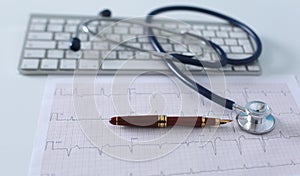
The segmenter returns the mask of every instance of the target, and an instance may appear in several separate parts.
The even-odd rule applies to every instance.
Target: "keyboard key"
[[[215,37],[215,32],[213,31],[204,31],[202,32],[204,37]]]
[[[144,32],[143,28],[130,28],[130,33],[133,34],[143,34]]]
[[[55,33],[55,40],[68,40],[69,41],[71,36],[70,33]]]
[[[223,39],[221,38],[212,38],[211,41],[218,45],[224,45],[225,43]]]
[[[257,65],[248,65],[247,67],[248,71],[252,72],[256,72],[260,71],[260,67]]]
[[[221,31],[232,31],[234,29],[230,26],[222,26],[220,27]]]
[[[244,51],[242,47],[240,46],[230,46],[231,52],[234,53],[243,53]]]
[[[243,45],[243,46],[245,53],[250,53],[250,54],[254,52],[253,50],[253,46],[252,48],[251,44],[247,45]]]
[[[46,24],[31,24],[29,30],[32,31],[45,31],[46,27]]]
[[[84,51],[83,56],[84,54],[84,58],[95,59],[99,59],[100,56],[99,51],[87,50],[88,51]]]
[[[102,65],[102,69],[105,70],[116,70],[120,69],[125,70],[168,70],[168,69],[163,62],[164,61],[158,60],[149,61],[141,60],[129,60],[131,61],[125,60],[104,60]]]
[[[58,49],[69,49],[70,47],[70,41],[58,41]]]
[[[229,32],[230,37],[233,38],[247,38],[247,35],[243,32]]]
[[[82,20],[83,19],[68,19],[67,22],[67,24],[74,24],[72,25],[76,24],[75,25],[79,24]]]
[[[115,26],[114,28],[114,32],[118,34],[127,34],[128,32],[128,27],[119,26]]]
[[[67,32],[71,32],[75,33],[76,31],[77,26],[75,25],[67,25],[64,27],[64,31]]]
[[[149,59],[150,58],[150,54],[146,52],[142,52],[136,51],[136,53],[134,57],[136,59]]]
[[[47,31],[54,32],[62,32],[63,30],[63,25],[59,24],[49,24],[47,28]]]
[[[125,34],[127,35],[122,35],[122,41],[131,42],[136,42],[136,36],[135,35]]]
[[[93,49],[98,50],[105,50],[109,49],[109,43],[107,42],[102,42],[104,41],[100,42],[94,42],[93,45]]]
[[[228,32],[226,31],[217,31],[216,33],[217,37],[228,38],[229,36]]]
[[[54,41],[27,41],[26,44],[26,46],[24,47],[29,48],[44,49],[54,49],[56,44],[56,42]]]
[[[21,69],[26,70],[38,69],[39,65],[39,59],[23,59],[21,66]]]
[[[76,69],[76,60],[72,60],[64,59],[60,61],[60,69],[65,70],[72,70]]]
[[[215,25],[208,25],[207,28],[209,30],[216,30],[214,31],[219,30],[219,26]]]
[[[57,18],[53,18],[49,20],[49,23],[54,24],[64,24],[65,22],[65,20],[63,19]]]
[[[44,50],[34,50],[26,49],[28,50],[24,50],[24,57],[27,58],[44,58],[45,56],[46,51]]]
[[[115,51],[104,51],[101,53],[102,59],[117,59],[117,52]]]
[[[243,72],[247,71],[246,67],[243,65],[239,66],[233,66],[233,69],[236,71]]]
[[[62,50],[48,50],[47,53],[47,57],[50,58],[58,58],[56,59],[60,58],[63,58],[64,55],[64,51]]]
[[[237,60],[249,57],[252,55],[250,54],[240,54],[234,53],[236,54],[227,54],[227,57],[231,59],[236,59]]]
[[[225,44],[228,45],[238,45],[237,40],[235,39],[225,39]]]
[[[58,60],[56,59],[43,59],[41,62],[41,66],[39,67],[43,70],[56,70],[58,66]]]
[[[79,51],[75,52],[70,50],[67,50],[66,53],[66,58],[71,59],[80,59],[82,54],[83,53]]]
[[[79,60],[79,64],[78,68],[84,70],[98,70],[99,68],[99,64],[98,60]]]
[[[122,59],[132,59],[133,57],[133,52],[131,51],[118,51],[119,58]]]
[[[38,23],[43,24],[47,23],[47,18],[43,18],[35,17],[31,19],[31,23]]]
[[[51,40],[53,37],[53,33],[49,32],[30,32],[29,31],[28,36],[27,38],[33,40]]]

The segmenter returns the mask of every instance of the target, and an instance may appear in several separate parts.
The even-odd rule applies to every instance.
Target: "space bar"
[[[168,70],[167,66],[165,64],[162,60],[150,60],[152,61],[146,60],[104,60],[102,64],[102,70]]]

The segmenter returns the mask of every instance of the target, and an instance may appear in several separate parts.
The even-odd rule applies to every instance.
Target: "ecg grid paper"
[[[91,124],[90,129],[98,121],[103,121],[112,132],[127,140],[151,140],[168,133],[168,129],[155,129],[125,128],[108,125],[108,118],[118,114],[112,103],[112,91],[109,83],[96,83],[93,92],[89,89],[77,89],[72,83],[72,78],[50,77],[46,85],[45,95],[37,134],[37,138],[33,153],[29,175],[55,176],[68,175],[89,175],[162,176],[196,175],[300,175],[300,111],[296,101],[300,98],[298,86],[293,76],[279,78],[274,79],[250,78],[246,77],[240,78],[234,77],[226,86],[226,97],[229,97],[242,105],[251,100],[261,100],[269,103],[276,118],[276,127],[272,132],[264,135],[251,135],[240,130],[235,121],[222,127],[217,128],[193,129],[184,141],[171,143],[163,142],[144,145],[116,146],[107,144],[102,146],[95,145],[85,133],[80,120]],[[181,94],[186,94],[187,98],[195,99],[195,94],[187,88],[183,91],[178,91],[171,81],[166,79],[157,86],[146,81],[131,85],[128,89],[127,97],[135,111],[130,113],[135,114],[148,112],[157,113],[161,111],[170,114],[178,114],[181,105]],[[160,157],[144,161],[128,161],[108,155],[104,152],[104,148],[112,147],[126,151],[130,154],[140,150],[146,153],[152,150],[159,150],[172,145],[176,146],[174,150]],[[93,96],[98,107],[103,110],[100,118],[93,118],[79,119],[76,115],[74,108],[74,96],[83,101],[88,97]],[[209,109],[210,102],[200,96],[199,109],[195,109],[195,115],[218,116],[235,120],[236,112],[227,110],[223,111]],[[156,101],[164,101],[165,107],[154,107]],[[157,112],[155,108],[162,108]]]

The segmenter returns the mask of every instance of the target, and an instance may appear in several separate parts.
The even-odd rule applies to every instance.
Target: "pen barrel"
[[[164,115],[146,115],[144,116],[129,116],[115,117],[111,118],[110,123],[116,125],[128,126],[137,127],[156,127],[163,128],[169,126],[179,126],[196,127],[215,126],[219,126],[220,124],[220,119],[215,118],[195,117],[168,117]]]
[[[219,126],[220,124],[220,120],[215,118],[196,117],[168,117],[167,120],[168,125],[166,126],[179,126],[196,127],[214,126]]]
[[[111,123],[117,125],[129,126],[134,127],[160,127],[162,128],[167,126],[167,117],[164,115],[146,115],[144,116],[129,116],[115,117],[111,118]]]

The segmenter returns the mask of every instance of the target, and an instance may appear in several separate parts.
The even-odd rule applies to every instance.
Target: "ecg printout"
[[[157,113],[187,115],[204,115],[212,117],[216,116],[235,120],[236,112],[231,111],[220,108],[209,108],[212,103],[204,98],[198,96],[186,86],[180,89],[170,79],[160,78],[154,78],[158,84],[153,84],[150,78],[136,80],[127,87],[125,93],[112,89],[110,81],[107,77],[96,81],[93,88],[82,86],[77,87],[73,83],[73,79],[69,77],[53,77],[48,78],[45,92],[32,159],[29,175],[55,176],[78,175],[88,175],[163,176],[196,175],[300,175],[300,112],[299,108],[300,92],[295,78],[291,76],[266,78],[262,77],[229,77],[227,81],[225,95],[242,105],[251,100],[261,100],[267,102],[271,107],[276,118],[276,127],[272,132],[264,135],[251,135],[240,130],[235,121],[218,128],[211,127],[207,128],[190,130],[180,129],[174,131],[170,134],[171,129],[160,129],[130,128],[108,125],[108,119],[112,116],[119,115],[121,111],[116,103],[118,97],[123,96],[130,105],[130,114]],[[99,127],[100,122],[105,124],[100,128],[106,128],[113,134],[128,142],[118,144],[118,140],[107,140]],[[95,104],[100,113],[95,116],[89,115],[91,104]],[[186,104],[191,105],[192,109],[187,109],[187,113],[182,110]],[[142,158],[148,154],[158,154],[152,158]],[[81,109],[77,107],[74,101],[78,101]],[[82,113],[86,115],[82,118],[78,117]],[[195,107],[190,101],[196,101]],[[138,141],[147,141],[144,143],[135,143]],[[94,102],[89,102],[92,96]]]

